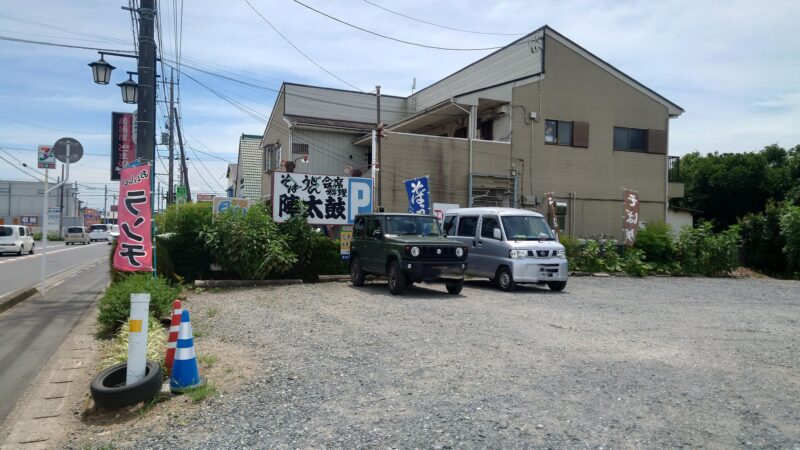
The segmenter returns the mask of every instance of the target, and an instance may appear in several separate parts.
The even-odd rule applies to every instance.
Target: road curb
[[[319,282],[329,282],[348,281],[351,279],[350,275],[319,275]]]
[[[35,286],[33,287],[23,288],[6,295],[2,298],[0,298],[0,313],[10,308],[32,296],[38,292],[38,290]]]
[[[0,313],[7,310],[40,292],[40,282],[35,285],[19,289],[0,298]],[[48,291],[63,281],[71,276],[87,269],[106,257],[102,256],[86,262],[76,267],[68,268],[54,274],[48,279],[47,290]]]
[[[277,280],[195,280],[194,285],[196,287],[210,288],[211,287],[254,287],[278,285],[290,285],[303,284],[303,281],[299,279],[281,279]]]

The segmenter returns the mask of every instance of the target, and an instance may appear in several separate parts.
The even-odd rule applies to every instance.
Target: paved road
[[[24,392],[29,383],[46,363],[53,353],[108,282],[108,268],[103,260],[92,267],[77,274],[55,286],[44,296],[37,295],[0,314],[0,386],[0,424],[14,407],[17,400]],[[67,255],[80,255],[82,251],[74,252],[66,251]],[[5,275],[5,264],[0,269]],[[85,248],[84,252],[93,251]]]
[[[40,282],[41,272],[41,243],[37,241],[36,254],[19,256],[8,254],[0,255],[0,297],[15,290],[35,285]],[[57,243],[48,243],[47,266],[47,274],[52,275],[74,266],[82,264],[92,259],[108,255],[109,247],[106,242],[94,243],[85,246],[79,245],[66,246],[62,241]]]

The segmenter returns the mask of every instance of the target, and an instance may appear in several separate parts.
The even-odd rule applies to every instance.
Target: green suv
[[[351,246],[351,279],[354,286],[363,286],[367,274],[384,275],[388,277],[389,290],[393,294],[401,294],[415,282],[444,282],[449,294],[459,294],[463,287],[465,271],[467,267],[467,247],[457,241],[448,239],[442,235],[436,217],[431,215],[383,213],[356,215]]]

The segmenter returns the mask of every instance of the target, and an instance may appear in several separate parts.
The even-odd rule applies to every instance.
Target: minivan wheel
[[[497,286],[504,291],[509,292],[515,290],[516,286],[509,268],[505,267],[501,267],[498,271],[495,278]]]
[[[550,289],[554,291],[562,291],[565,287],[567,283],[566,281],[554,281],[552,282],[548,282],[547,284]]]
[[[363,286],[365,283],[366,273],[362,270],[361,266],[360,257],[353,257],[351,260],[351,281],[354,286],[359,287]]]
[[[389,291],[394,295],[402,295],[405,291],[406,287],[405,280],[405,275],[401,270],[399,262],[395,260],[390,263],[388,277]]]

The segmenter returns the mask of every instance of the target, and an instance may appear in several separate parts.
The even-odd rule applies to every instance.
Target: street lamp
[[[92,69],[93,78],[95,83],[103,85],[107,85],[110,82],[111,72],[116,68],[104,60],[102,52],[100,60],[88,64]]]
[[[121,89],[123,99],[123,103],[134,104],[138,102],[138,84],[132,80],[132,75],[136,72],[127,72],[129,75],[129,79],[121,83],[117,84]]]

